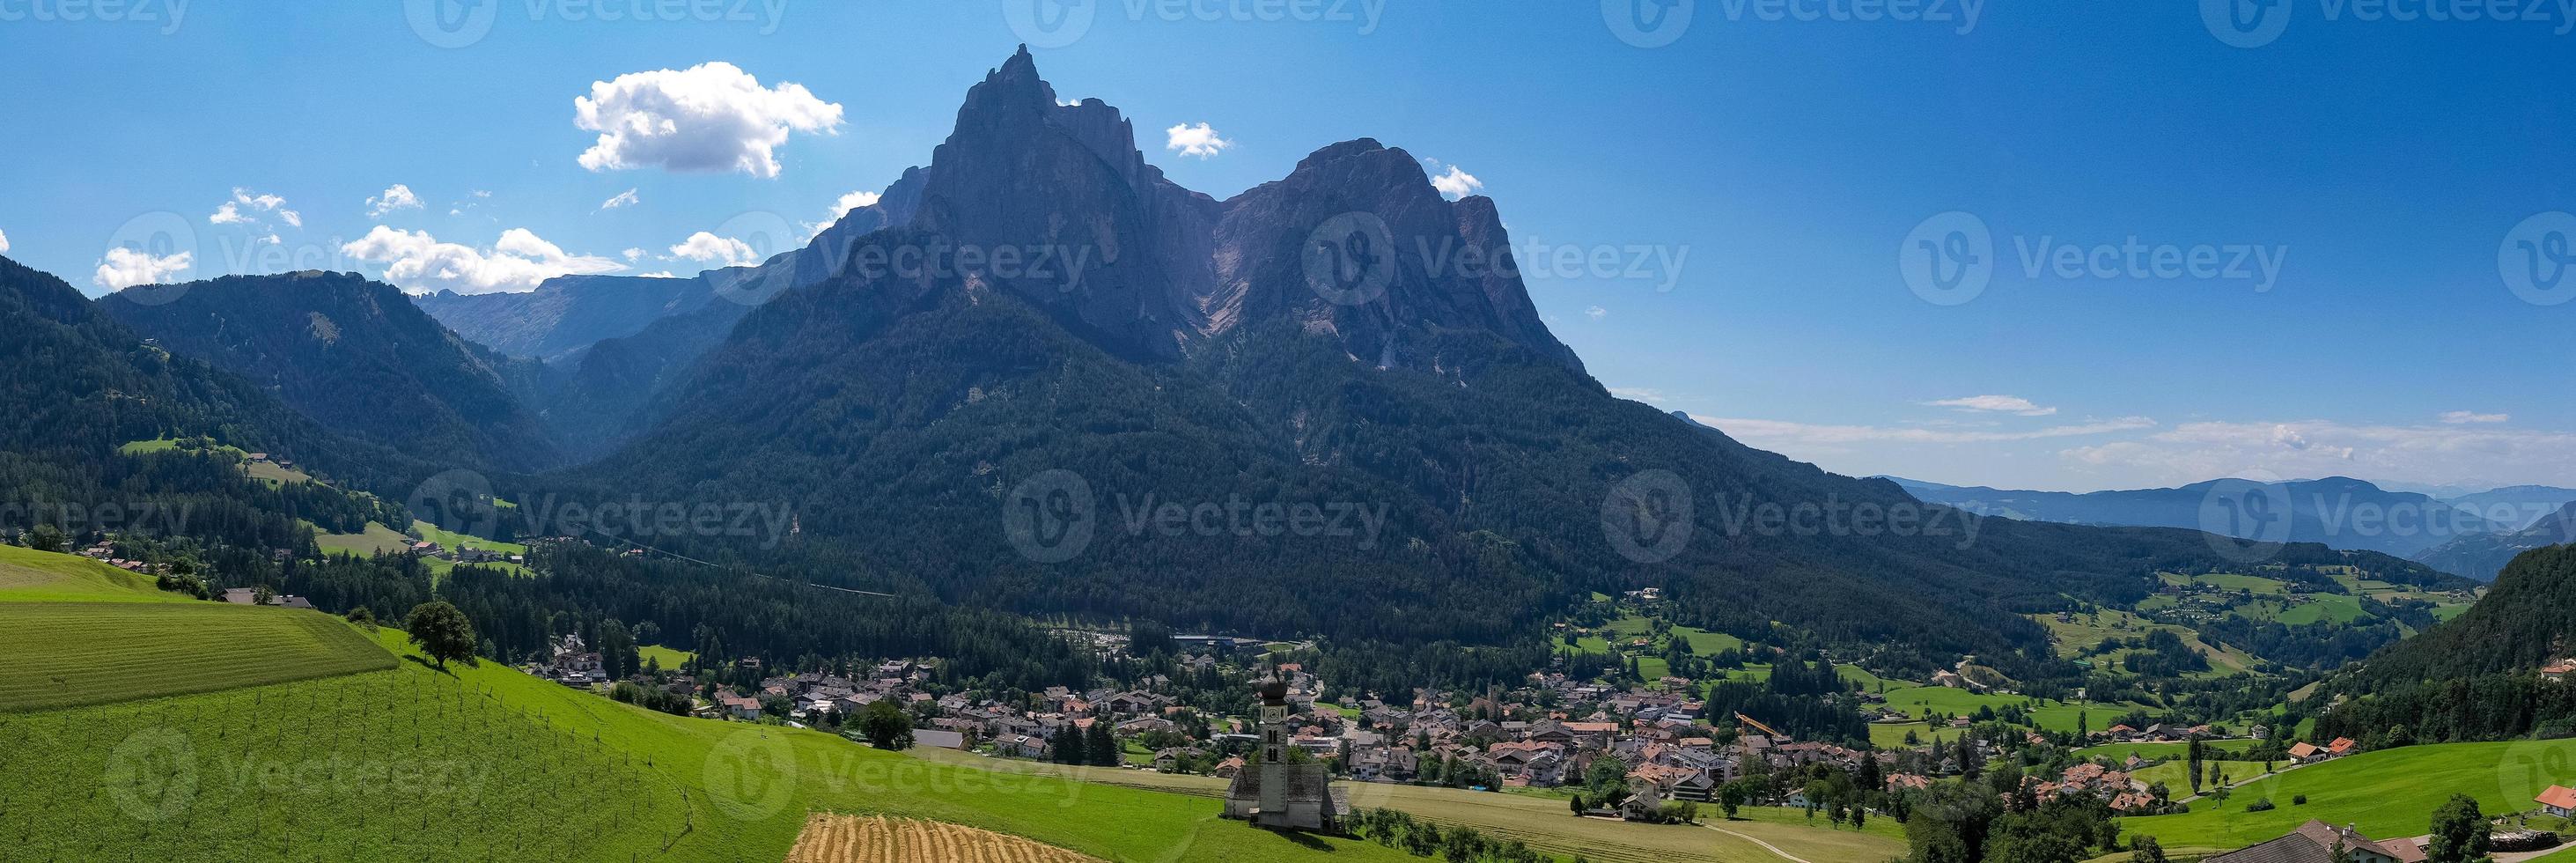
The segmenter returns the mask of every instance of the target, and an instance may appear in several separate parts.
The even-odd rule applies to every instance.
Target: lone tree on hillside
[[[443,669],[450,659],[471,659],[478,641],[473,626],[463,613],[446,601],[433,601],[416,606],[407,616],[405,626],[410,640]]]

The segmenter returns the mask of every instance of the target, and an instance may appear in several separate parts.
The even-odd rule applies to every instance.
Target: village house
[[[2279,838],[2238,850],[2205,858],[2203,863],[2334,863],[2338,845],[2344,850],[2350,863],[2421,863],[2426,857],[2424,850],[2411,839],[2371,840],[2349,827],[2337,828],[2318,820],[2311,820],[2292,832]]]

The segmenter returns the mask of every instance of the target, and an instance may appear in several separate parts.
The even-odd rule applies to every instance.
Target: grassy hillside
[[[55,603],[0,603],[0,711],[36,710],[241,687],[391,668],[396,660],[343,621],[315,612],[197,602],[182,604],[103,602]]]
[[[156,590],[153,579],[80,556],[42,552],[0,543],[0,602],[88,602],[173,603],[194,602],[191,598]]]
[[[2336,824],[2353,824],[2370,836],[2414,836],[2427,832],[2433,810],[2455,793],[2472,794],[2490,815],[2534,808],[2531,798],[2550,784],[2568,782],[2571,776],[2546,770],[2543,766],[2576,763],[2576,739],[2559,740],[2414,746],[2361,754],[2313,766],[2287,770],[2239,788],[2224,802],[2197,801],[2189,814],[2122,819],[2127,834],[2156,836],[2169,851],[2235,848],[2278,837],[2312,817]],[[2269,797],[2277,808],[2266,812],[2246,812],[2246,806]],[[2308,797],[2306,805],[2292,805],[2296,794]]]
[[[400,552],[410,547],[411,538],[378,522],[368,522],[363,532],[352,534],[334,534],[317,532],[315,539],[320,550],[326,554],[349,554],[364,557],[382,553]]]
[[[1110,860],[1389,863],[1419,859],[1368,843],[1273,834],[1216,818],[1218,806],[1204,798],[946,765],[874,750],[816,732],[688,719],[646,712],[490,665],[439,672],[407,661],[392,671],[102,707],[0,716],[0,747],[46,754],[0,764],[0,836],[44,859],[133,853],[140,859],[227,861],[325,856],[332,860],[507,859],[728,861],[784,859],[810,810],[948,821],[1016,835]],[[401,634],[389,629],[378,635],[385,646],[402,652]]]

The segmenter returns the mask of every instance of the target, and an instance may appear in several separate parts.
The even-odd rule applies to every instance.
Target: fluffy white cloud
[[[637,189],[631,188],[605,201],[600,205],[599,210],[614,209],[640,203],[640,199]]]
[[[6,253],[10,247],[8,240],[4,232],[0,232],[0,253]]]
[[[630,247],[621,253],[625,260],[631,262],[639,260],[650,253],[645,249],[640,247]]]
[[[1950,407],[1971,412],[2001,412],[2033,417],[2054,415],[2058,410],[2053,407],[2043,407],[2023,398],[2004,395],[1982,395],[1969,397],[1937,400],[1926,403],[1933,406]]]
[[[879,192],[854,191],[840,196],[833,206],[833,218],[837,220],[857,208],[875,205],[882,198]]]
[[[570,254],[525,229],[517,227],[504,232],[490,250],[439,241],[425,231],[402,231],[379,225],[362,238],[344,245],[340,252],[355,259],[385,264],[384,280],[407,290],[424,292],[445,289],[468,294],[533,290],[543,280],[561,275],[610,273],[627,269],[624,265],[603,257]]]
[[[642,278],[678,279],[683,277],[669,271],[658,271],[639,275]]]
[[[94,272],[94,282],[102,287],[117,290],[138,285],[171,283],[180,274],[190,269],[193,263],[193,252],[181,252],[167,256],[157,256],[129,247],[120,246],[108,250]]]
[[[245,188],[235,187],[231,200],[222,204],[208,218],[211,224],[258,224],[260,219],[241,210],[246,207],[253,212],[271,213],[291,226],[300,228],[302,224],[300,212],[285,208],[286,201],[279,195],[252,192]]]
[[[2488,424],[2503,423],[2510,420],[2510,415],[2503,413],[2479,413],[2468,411],[2449,411],[2440,415],[2441,422],[2448,424]]]
[[[421,209],[423,204],[419,197],[405,184],[394,184],[385,189],[381,194],[367,199],[369,218],[381,218],[391,212],[408,209]]]
[[[1224,138],[1207,123],[1202,122],[1195,125],[1185,124],[1172,126],[1167,129],[1167,149],[1178,152],[1183,156],[1197,157],[1203,159],[1212,158],[1233,145],[1233,141]]]
[[[654,167],[683,172],[741,171],[761,178],[777,177],[781,167],[773,152],[794,132],[834,134],[842,121],[842,106],[818,99],[802,85],[790,83],[764,89],[753,75],[720,60],[681,70],[666,69],[625,74],[613,80],[593,83],[590,95],[575,98],[577,128],[601,133],[595,144],[580,155],[579,164],[593,171]]]
[[[1475,194],[1484,188],[1483,182],[1454,165],[1449,165],[1443,174],[1433,177],[1431,181],[1435,188],[1443,195],[1454,200]]]
[[[1584,314],[1594,320],[1600,320],[1605,318],[1610,313],[1604,308],[1597,305],[1587,308]]]
[[[738,266],[758,263],[760,259],[756,251],[747,243],[738,239],[718,236],[708,231],[698,231],[678,245],[671,246],[669,252],[677,257],[700,262],[710,262],[728,266]]]

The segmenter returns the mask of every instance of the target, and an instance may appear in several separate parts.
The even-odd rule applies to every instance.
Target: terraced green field
[[[196,602],[181,604],[106,602],[52,603],[0,602],[0,711],[25,711],[202,692],[392,668],[397,660],[344,621],[314,612]]]

